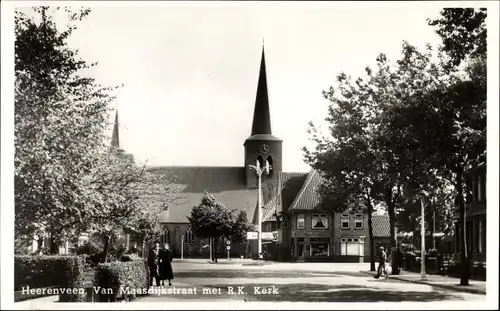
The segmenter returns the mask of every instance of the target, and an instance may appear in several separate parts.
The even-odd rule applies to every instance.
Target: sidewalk
[[[392,279],[407,282],[420,284],[424,284],[432,286],[439,287],[446,289],[477,294],[481,294],[486,295],[486,281],[481,281],[469,280],[469,286],[461,286],[459,278],[444,276],[439,275],[427,274],[427,281],[421,281],[419,273],[410,272],[406,271],[401,271],[400,275],[389,275],[389,279]],[[375,276],[377,272],[373,271],[366,271],[360,271],[360,272],[368,275]]]

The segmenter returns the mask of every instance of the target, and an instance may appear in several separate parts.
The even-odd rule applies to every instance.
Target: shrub
[[[125,254],[121,256],[121,261],[124,262],[135,261],[142,260],[142,258],[137,255],[139,254],[133,253]]]
[[[99,301],[105,301],[130,300],[135,298],[137,296],[132,292],[128,294],[120,291],[120,289],[129,289],[143,291],[149,289],[149,284],[147,262],[143,259],[124,262],[114,262],[99,264],[96,270],[94,284],[94,286],[104,289],[109,289],[113,293],[107,294],[103,294],[99,293]]]
[[[82,288],[84,280],[84,261],[83,257],[77,256],[62,256],[58,255],[52,256],[34,256],[23,255],[19,256],[15,256],[15,265],[14,269],[15,275],[15,291],[22,290],[22,287],[39,288],[53,287],[66,288]],[[66,299],[71,302],[82,301],[86,298],[79,294],[69,294]]]

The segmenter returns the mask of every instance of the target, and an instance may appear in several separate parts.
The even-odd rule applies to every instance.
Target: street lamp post
[[[181,259],[183,259],[183,255],[184,241],[184,235],[182,235],[181,238]]]
[[[261,169],[259,161],[257,161],[256,166],[252,165],[249,165],[249,167],[255,170],[258,178],[258,254],[260,255],[262,252],[262,210],[261,212],[262,204],[262,197],[261,178],[263,173],[269,174],[270,166],[268,161],[267,160],[265,166]]]
[[[425,219],[424,215],[425,211],[425,205],[424,201],[427,196],[428,198],[428,194],[425,190],[421,190],[418,195],[420,199],[421,207],[421,278],[422,282],[427,280],[426,274],[425,263]]]

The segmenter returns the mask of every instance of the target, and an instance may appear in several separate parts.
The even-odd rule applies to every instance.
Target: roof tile
[[[264,208],[263,221],[275,221],[276,219],[275,215],[276,211],[279,207],[281,201],[283,210],[287,211],[299,192],[307,177],[309,173],[297,172],[281,172],[279,178],[281,181],[281,193],[279,193],[266,204]],[[281,197],[278,195],[281,194]]]
[[[209,192],[229,210],[246,211],[248,219],[254,219],[257,203],[257,189],[247,188],[245,184],[245,171],[244,167],[151,167],[147,169],[151,172],[168,176],[174,176],[174,182],[180,189],[179,199],[170,204],[167,211],[162,213],[160,217],[162,222],[167,223],[187,223],[192,207],[200,203],[205,191]]]
[[[386,215],[372,215],[372,219],[373,235],[375,237],[390,237],[390,226],[389,217]]]
[[[308,175],[306,180],[303,185],[302,188],[297,196],[291,206],[291,210],[317,210],[321,209],[321,200],[320,196],[317,191],[322,182],[322,178],[316,170],[311,170]]]

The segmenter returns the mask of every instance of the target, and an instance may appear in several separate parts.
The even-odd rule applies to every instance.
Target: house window
[[[364,256],[364,238],[341,238],[341,255],[344,256]]]
[[[363,214],[356,214],[355,217],[355,229],[363,229]]]
[[[184,242],[187,244],[191,244],[194,243],[194,235],[191,229],[191,227],[189,227],[186,231],[184,238]]]
[[[341,215],[341,229],[349,229],[349,216],[348,214],[345,214]]]
[[[320,256],[329,256],[330,254],[329,246],[330,244],[330,239],[328,238],[311,238],[310,241],[310,255],[311,257]]]
[[[297,216],[297,229],[304,229],[305,227],[305,216],[304,214],[300,214],[298,215]]]
[[[312,228],[315,229],[327,229],[328,227],[328,219],[327,215],[321,214],[315,214],[313,215],[312,216]]]

